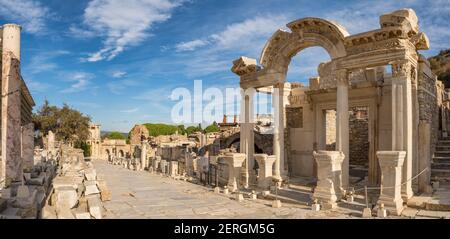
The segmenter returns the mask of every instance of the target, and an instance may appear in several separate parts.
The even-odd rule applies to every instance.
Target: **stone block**
[[[5,210],[6,210],[7,206],[7,200],[5,199],[0,198],[0,213]]]
[[[262,191],[261,195],[264,197],[266,197],[270,195],[270,191],[269,191],[265,190],[267,191]]]
[[[97,179],[97,175],[95,169],[91,169],[93,168],[89,169],[86,169],[85,171],[85,175],[84,173],[86,180],[91,181],[95,180]]]
[[[75,213],[75,218],[78,219],[91,219],[91,214],[89,212],[85,212],[83,213]]]
[[[75,217],[71,210],[72,209],[70,209],[66,207],[60,207],[62,208],[57,208],[56,211],[58,220],[59,219],[75,219]]]
[[[108,188],[105,180],[98,180],[97,183],[97,185],[100,191],[101,199],[104,203],[104,201],[108,201],[112,200],[112,194],[110,190]]]
[[[78,195],[76,191],[73,187],[67,186],[69,187],[61,187],[55,190],[55,201],[57,208],[66,208],[70,209],[76,206],[76,205],[78,201]]]
[[[387,210],[384,208],[380,207],[379,209],[378,207],[377,213],[377,217],[380,218],[386,218],[387,216]]]
[[[320,211],[320,204],[312,204],[311,206],[311,210],[316,212],[319,211]]]
[[[4,199],[10,199],[12,195],[11,194],[11,188],[6,188],[8,189],[4,189],[0,190],[0,197]]]
[[[274,200],[272,203],[272,207],[275,208],[281,208],[282,206],[282,204],[280,200]]]
[[[30,192],[28,186],[22,185],[20,185],[17,190],[17,194],[16,197],[19,198],[26,198],[30,197]]]
[[[43,207],[41,211],[41,215],[40,218],[45,219],[57,219],[56,208],[52,206],[47,205]]]
[[[228,195],[229,193],[229,189],[228,188],[224,188],[223,193],[223,194]]]
[[[44,183],[45,179],[45,175],[40,175],[37,177],[28,179],[27,181],[26,179],[26,184],[29,185],[35,185],[42,186]]]
[[[52,183],[53,187],[53,188],[57,189],[61,187],[73,187],[71,188],[76,189],[78,188],[78,184],[75,182],[73,177],[61,176],[62,177],[58,177],[54,178]]]
[[[84,194],[87,196],[95,194],[99,194],[100,192],[97,186],[97,182],[95,181],[85,181],[84,184],[85,190]]]
[[[372,212],[370,208],[364,208],[363,210],[362,217],[365,218],[372,218]]]
[[[96,197],[90,197],[87,199],[88,203],[88,208],[89,212],[93,218],[98,219],[102,219],[102,215],[103,207],[101,201],[101,200]]]
[[[11,205],[16,208],[26,209],[35,208],[37,207],[36,199],[37,197],[37,190],[32,190],[34,191],[29,194],[29,197],[25,198],[21,198],[17,197],[12,201]]]
[[[237,193],[235,197],[236,197],[236,201],[241,202],[245,201],[244,200],[243,194],[239,193]]]

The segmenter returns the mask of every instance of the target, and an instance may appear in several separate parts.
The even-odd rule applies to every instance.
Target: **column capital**
[[[347,69],[339,69],[335,71],[335,76],[337,84],[345,84],[347,85],[349,83],[349,79],[348,74],[349,74]]]
[[[400,60],[391,62],[390,63],[392,70],[392,76],[395,77],[407,77],[409,74],[411,70],[411,63],[407,60]]]

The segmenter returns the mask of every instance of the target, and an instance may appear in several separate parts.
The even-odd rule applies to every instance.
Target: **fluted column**
[[[403,164],[402,181],[402,196],[405,201],[409,199],[413,196],[412,183],[412,161],[413,147],[412,149],[413,141],[412,136],[413,132],[412,103],[411,68],[411,63],[406,60],[391,63],[392,69],[391,93],[392,105],[392,151],[405,151],[406,153],[405,159]]]
[[[336,72],[337,88],[337,102],[336,133],[336,151],[342,152],[345,156],[342,167],[342,186],[347,189],[349,181],[349,115],[348,92],[348,88],[349,86],[347,70],[339,70]]]

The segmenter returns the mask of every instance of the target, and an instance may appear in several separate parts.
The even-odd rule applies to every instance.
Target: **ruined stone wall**
[[[437,99],[437,95],[436,78],[430,77],[423,73],[418,76],[418,83],[419,87],[418,90],[419,114],[419,120],[424,121],[430,123],[432,135],[431,136],[431,152],[434,152],[438,140],[439,128],[439,108]]]
[[[367,108],[361,109],[354,109],[350,115],[349,122],[349,138],[350,152],[349,150],[350,158],[350,164],[355,165],[368,166],[369,160],[369,149],[370,145],[369,140],[369,125],[367,113]]]

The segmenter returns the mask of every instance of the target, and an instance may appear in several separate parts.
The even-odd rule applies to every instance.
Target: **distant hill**
[[[428,59],[430,63],[433,73],[437,75],[439,80],[443,82],[445,86],[445,88],[450,88],[450,49],[448,49],[440,52],[438,55],[431,57]]]

